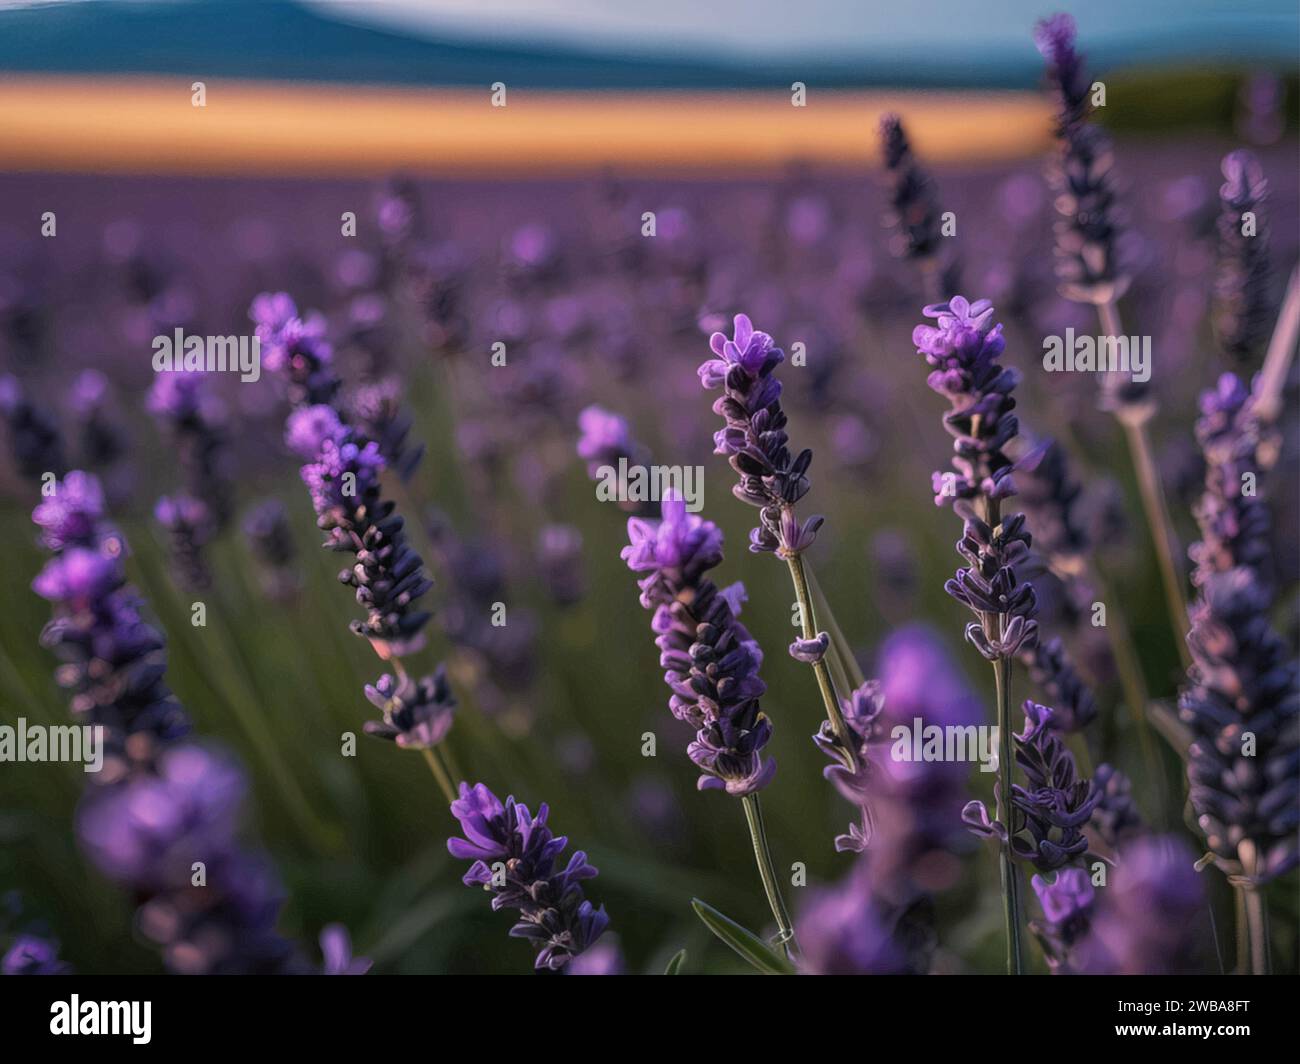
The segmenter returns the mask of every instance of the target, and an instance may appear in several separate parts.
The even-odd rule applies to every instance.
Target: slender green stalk
[[[797,950],[794,928],[781,893],[770,851],[758,795],[754,793],[743,796],[742,802],[753,844],[756,861],[770,908],[777,924],[780,940],[787,957],[792,957]]]
[[[813,566],[805,560],[805,572],[812,595],[817,614],[817,619],[824,623],[832,641],[832,647],[844,673],[846,690],[862,686],[866,682],[865,677],[848,641],[833,614],[828,600],[822,591]]]
[[[1138,482],[1147,525],[1155,547],[1170,616],[1184,670],[1192,663],[1186,643],[1189,625],[1181,566],[1177,562],[1178,552],[1177,541],[1150,442],[1146,419],[1119,416]],[[1116,303],[1112,301],[1097,305],[1103,333],[1112,337],[1124,336],[1123,328]]]
[[[999,754],[998,765],[1000,800],[998,804],[998,816],[1006,831],[1006,838],[1000,842],[1000,866],[1006,941],[1006,970],[1008,975],[1023,975],[1023,954],[1021,942],[1021,911],[1019,874],[1011,853],[1011,834],[1012,828],[1011,805],[1013,756],[1009,698],[1011,663],[1009,658],[1001,658],[993,663],[995,678],[999,735]],[[1001,617],[996,620],[1000,640]]]
[[[824,659],[812,664],[826,713],[838,742],[849,760],[848,768],[856,770],[856,754],[853,747],[853,743],[843,716],[828,665]],[[801,619],[802,635],[805,640],[812,640],[817,635],[816,621],[802,554],[791,554],[786,558],[791,574]]]
[[[456,800],[456,793],[449,776],[434,750],[430,748],[422,748],[421,752],[446,800],[449,804]]]
[[[1235,888],[1242,901],[1249,944],[1250,975],[1272,975],[1271,940],[1269,917],[1266,903],[1258,883],[1253,881]],[[1246,874],[1254,879],[1258,871],[1258,855],[1255,845],[1247,839],[1238,845],[1238,850]]]

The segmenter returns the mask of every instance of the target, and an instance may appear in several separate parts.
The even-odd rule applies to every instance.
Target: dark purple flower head
[[[406,483],[413,476],[424,454],[424,444],[412,443],[408,438],[412,425],[412,419],[401,404],[402,385],[398,377],[391,376],[359,386],[349,397],[348,408],[352,420],[362,435],[376,442],[389,467]]]
[[[1115,849],[1145,831],[1145,826],[1132,796],[1132,783],[1125,774],[1110,764],[1103,763],[1094,768],[1093,779],[1101,798],[1091,818],[1089,826],[1107,846]]]
[[[327,339],[324,319],[317,315],[301,317],[292,298],[287,293],[264,293],[253,300],[249,314],[255,325],[255,335],[259,340],[264,368],[273,373],[283,375],[287,382],[290,402],[295,406],[328,403],[333,401],[340,388],[340,381],[333,367],[333,351]]]
[[[364,726],[365,733],[381,738],[395,741],[399,747],[411,749],[428,749],[438,744],[450,731],[456,705],[446,679],[445,670],[440,666],[433,675],[416,680],[405,674],[399,678],[386,674],[374,685],[366,685],[365,692],[367,699],[384,714],[382,721],[367,721]]]
[[[1116,246],[1121,230],[1114,189],[1113,156],[1108,136],[1087,120],[1091,110],[1091,82],[1082,58],[1075,49],[1075,25],[1070,15],[1058,14],[1039,23],[1034,38],[1044,57],[1057,106],[1056,127],[1058,153],[1047,174],[1055,194],[1057,274],[1062,294],[1073,301],[1101,304],[1116,301],[1128,288],[1129,278],[1120,268]]]
[[[869,810],[873,782],[876,777],[873,762],[877,750],[873,744],[879,742],[883,733],[884,694],[878,681],[868,681],[841,700],[841,710],[853,747],[853,760],[855,767],[851,767],[830,720],[823,721],[818,732],[813,737],[815,744],[833,762],[822,769],[824,777],[833,783],[843,797],[862,810],[861,825],[852,824],[848,833],[837,837],[834,844],[837,851],[862,852],[871,841],[871,816]]]
[[[1221,165],[1225,181],[1220,190],[1219,241],[1212,321],[1220,345],[1232,361],[1238,364],[1248,363],[1269,337],[1273,319],[1272,280],[1268,219],[1264,209],[1269,189],[1258,160],[1249,151],[1237,150],[1226,155]]]
[[[723,789],[734,796],[744,796],[765,787],[775,773],[775,761],[762,759],[761,752],[771,735],[771,724],[758,703],[766,688],[757,674],[763,656],[756,642],[735,616],[744,596],[739,585],[721,591],[705,574],[722,561],[722,534],[715,524],[688,513],[681,498],[665,499],[661,522],[632,518],[628,523],[630,544],[620,552],[631,570],[648,574],[638,581],[643,607],[654,610],[653,627],[671,697],[669,705],[673,715],[697,728],[696,740],[687,748],[689,756],[701,770],[699,789]]]
[[[454,857],[475,862],[463,878],[466,885],[479,885],[492,894],[492,909],[513,908],[520,913],[510,935],[530,940],[538,951],[535,967],[540,970],[558,971],[597,940],[609,923],[603,906],[596,910],[585,898],[582,883],[598,874],[581,850],[574,852],[563,866],[557,861],[568,843],[567,837],[553,835],[546,822],[550,811],[544,802],[535,816],[511,795],[503,803],[483,784],[460,783],[460,796],[450,807],[465,836],[448,839],[448,849]]]
[[[1054,711],[1049,708],[1027,701],[1024,705],[1026,720],[1024,733],[1015,736],[1016,760],[1029,786],[1013,785],[1011,801],[1013,809],[1012,851],[1019,858],[1030,861],[1041,871],[1054,871],[1087,851],[1087,841],[1082,832],[1102,797],[1095,785],[1080,777],[1073,758],[1051,720]]]
[[[923,273],[926,298],[942,299],[958,287],[959,281],[954,263],[945,262],[941,212],[935,183],[916,158],[899,116],[891,113],[883,116],[880,123],[880,137],[884,164],[889,185],[889,207],[884,217],[885,224],[892,232],[890,247],[894,254],[918,265]]]
[[[285,506],[277,499],[264,499],[249,510],[243,521],[243,532],[258,568],[263,589],[270,598],[276,601],[288,601],[297,594],[301,581],[295,565],[297,549]]]
[[[1074,18],[1067,13],[1058,13],[1039,21],[1034,28],[1034,43],[1047,64],[1047,70],[1058,105],[1058,132],[1072,130],[1086,119],[1091,110],[1089,96],[1091,87],[1083,56],[1076,51],[1077,28]]]
[[[93,610],[111,593],[119,588],[123,581],[120,561],[99,551],[80,547],[71,547],[47,563],[33,583],[33,590],[43,598],[73,612]]]
[[[7,423],[11,439],[13,456],[19,473],[25,479],[39,481],[47,472],[62,476],[66,469],[62,438],[56,421],[41,408],[28,399],[16,378],[10,375],[0,375],[0,414]]]
[[[734,335],[730,339],[720,332],[712,333],[710,347],[716,357],[702,364],[697,372],[706,390],[722,387],[723,395],[713,403],[714,412],[723,417],[727,425],[715,434],[715,453],[725,455],[740,479],[733,491],[736,497],[760,509],[760,523],[750,534],[752,552],[777,552],[783,556],[801,553],[811,545],[824,519],[815,515],[801,525],[794,513],[794,506],[810,488],[807,473],[813,454],[807,449],[795,456],[788,450],[787,421],[780,402],[782,385],[772,374],[785,356],[767,333],[755,330],[748,316],[739,313],[734,320]]]
[[[212,578],[204,553],[204,548],[213,538],[216,532],[216,521],[207,503],[191,495],[161,496],[155,505],[154,518],[168,535],[171,561],[179,582],[185,590],[200,590],[209,586]]]
[[[1300,756],[1300,671],[1290,650],[1269,625],[1272,596],[1249,567],[1208,574],[1190,611],[1192,627],[1188,640],[1193,662],[1179,700],[1179,716],[1195,736],[1187,752],[1190,800],[1207,843],[1225,872],[1262,882],[1284,874],[1300,864],[1300,782],[1294,769]]]

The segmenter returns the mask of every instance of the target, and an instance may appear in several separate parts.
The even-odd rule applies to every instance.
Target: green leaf
[[[687,951],[683,948],[676,953],[670,960],[667,965],[663,974],[668,975],[679,975],[687,957]]]
[[[709,930],[761,973],[771,975],[795,974],[795,969],[789,960],[772,950],[758,935],[737,923],[699,899],[692,899],[692,908]]]

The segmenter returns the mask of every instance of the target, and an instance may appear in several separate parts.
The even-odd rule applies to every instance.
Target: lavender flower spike
[[[771,724],[758,703],[766,688],[757,674],[763,653],[736,616],[744,593],[739,583],[721,591],[705,574],[722,561],[722,533],[714,524],[688,512],[680,497],[663,500],[661,522],[630,518],[628,524],[630,543],[620,554],[634,572],[647,574],[639,582],[642,606],[655,612],[652,623],[671,695],[669,707],[674,716],[697,729],[697,739],[687,748],[690,757],[700,769],[699,789],[722,789],[731,795],[746,796],[764,788],[777,770],[774,760],[763,761],[762,750],[771,736]]]
[[[569,842],[566,837],[553,835],[547,824],[549,809],[544,802],[535,816],[511,795],[503,803],[483,784],[460,783],[459,798],[451,804],[451,812],[459,820],[465,837],[451,837],[447,848],[455,858],[474,861],[463,879],[466,885],[480,886],[492,894],[492,909],[516,908],[520,916],[509,935],[529,940],[538,951],[535,966],[539,970],[559,971],[596,941],[610,922],[602,905],[598,910],[585,898],[582,883],[598,874],[582,851],[576,851],[561,868],[556,861]]]
[[[705,389],[723,388],[723,395],[714,402],[713,410],[725,419],[726,427],[715,434],[715,453],[725,455],[740,479],[732,492],[741,500],[760,509],[760,524],[750,533],[751,552],[777,552],[782,558],[801,553],[811,545],[824,519],[817,515],[800,524],[794,513],[794,506],[809,489],[807,473],[813,453],[806,449],[795,456],[790,453],[785,428],[787,420],[780,402],[782,386],[772,373],[785,357],[768,333],[755,330],[747,315],[737,314],[732,339],[717,331],[710,337],[710,347],[716,357],[702,364],[697,371]]]
[[[1268,194],[1268,185],[1258,161],[1251,152],[1240,150],[1227,154],[1221,163],[1225,182],[1220,189],[1219,241],[1212,321],[1217,338],[1224,352],[1237,364],[1247,364],[1268,338],[1272,326],[1271,267],[1267,218],[1262,209]]]
[[[926,298],[941,299],[958,286],[955,266],[944,263],[941,215],[934,181],[917,161],[899,116],[891,113],[883,116],[880,123],[880,136],[885,167],[890,184],[889,205],[884,221],[894,232],[889,245],[895,255],[918,265],[924,277]]]
[[[1034,31],[1035,44],[1047,63],[1048,76],[1057,105],[1056,132],[1059,152],[1048,172],[1048,180],[1057,195],[1057,272],[1062,294],[1074,301],[1105,305],[1121,298],[1130,280],[1120,269],[1116,244],[1120,230],[1113,186],[1113,154],[1106,134],[1086,121],[1091,111],[1091,84],[1082,56],[1075,50],[1076,26],[1072,16],[1062,13],[1040,21]]]

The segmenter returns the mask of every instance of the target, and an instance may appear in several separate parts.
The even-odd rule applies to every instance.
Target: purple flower
[[[868,681],[841,700],[841,711],[853,748],[853,768],[830,721],[825,719],[813,738],[816,745],[833,762],[822,770],[824,777],[833,784],[844,798],[862,810],[861,825],[851,825],[848,833],[835,838],[835,850],[861,852],[867,848],[872,836],[870,806],[872,782],[874,778],[873,755],[878,752],[873,744],[879,741],[884,733],[882,717],[884,698],[879,681]]]
[[[168,535],[172,564],[179,582],[185,590],[202,590],[211,584],[211,573],[202,550],[212,539],[216,531],[216,523],[208,506],[204,501],[189,495],[161,496],[155,506],[154,517]]]
[[[60,975],[71,974],[71,965],[60,960],[58,942],[29,933],[20,933],[14,937],[12,942],[0,961],[0,974],[6,975],[35,976]]]
[[[451,729],[456,704],[446,680],[445,670],[440,666],[433,675],[416,680],[405,674],[399,679],[386,673],[374,686],[366,685],[365,692],[367,699],[384,713],[382,721],[367,721],[364,726],[365,732],[376,737],[395,741],[398,746],[409,749],[428,749],[438,744]]]
[[[450,805],[465,837],[451,837],[447,848],[454,857],[475,862],[463,878],[466,885],[481,886],[492,894],[492,909],[512,908],[520,913],[510,935],[529,940],[538,951],[535,966],[539,970],[559,971],[596,941],[609,924],[603,905],[597,910],[584,896],[582,883],[598,874],[582,851],[575,851],[561,868],[556,861],[569,842],[566,837],[553,835],[546,823],[550,811],[544,802],[535,816],[511,795],[503,803],[485,785],[460,783],[460,797]]]
[[[1080,777],[1073,758],[1051,721],[1054,711],[1027,700],[1024,705],[1026,720],[1024,732],[1015,736],[1016,760],[1029,786],[1012,785],[1012,807],[1011,846],[1014,855],[1033,864],[1040,871],[1055,871],[1087,851],[1087,841],[1082,832],[1100,801],[1102,796],[1095,785]]]
[[[1014,656],[1037,641],[1036,598],[1032,585],[1018,581],[1015,567],[1026,557],[1031,540],[1022,514],[1000,515],[1000,501],[1015,494],[1011,461],[1003,450],[1018,433],[1013,392],[1019,375],[997,363],[1005,347],[1001,324],[993,324],[994,309],[988,300],[971,301],[956,295],[947,303],[924,307],[925,316],[936,319],[936,325],[920,324],[912,331],[917,350],[933,368],[928,378],[929,387],[950,400],[943,426],[954,439],[953,472],[933,474],[936,506],[952,499],[955,511],[965,519],[964,533],[956,548],[969,564],[945,584],[945,590],[979,618],[966,626],[966,637],[990,662]],[[1000,633],[985,630],[988,615],[1000,616]]]
[[[1197,928],[1204,926],[1205,904],[1201,880],[1194,867],[1194,858],[1184,843],[1172,836],[1142,836],[1122,850],[1108,886],[1099,890],[1089,936],[1075,947],[1075,966],[1083,974],[1159,975],[1197,971],[1200,950]]]
[[[38,482],[47,472],[62,476],[66,469],[62,439],[57,423],[52,417],[26,397],[17,379],[10,375],[0,375],[0,414],[7,422],[15,461],[19,474],[26,479]]]
[[[372,969],[373,963],[368,957],[353,957],[351,937],[346,927],[338,922],[324,926],[319,937],[323,960],[322,975],[364,975]]]
[[[1104,843],[1114,849],[1145,831],[1145,826],[1132,796],[1132,785],[1127,776],[1110,764],[1102,763],[1095,768],[1093,775],[1094,783],[1100,795],[1100,799],[1090,821],[1089,825]]]
[[[1047,71],[1057,105],[1056,130],[1059,152],[1048,172],[1059,217],[1056,226],[1057,273],[1062,294],[1071,300],[1099,304],[1111,303],[1123,295],[1130,280],[1120,269],[1116,245],[1121,230],[1114,191],[1113,158],[1109,140],[1101,130],[1087,121],[1091,108],[1091,83],[1082,58],[1075,49],[1076,27],[1072,17],[1060,13],[1038,23],[1034,39],[1047,64]],[[1124,401],[1138,401],[1135,394]]]
[[[1090,930],[1096,895],[1088,873],[1079,868],[1062,868],[1051,881],[1040,875],[1032,876],[1031,884],[1043,910],[1044,920],[1030,922],[1029,927],[1042,946],[1049,967],[1054,974],[1071,974],[1071,952]]]
[[[243,523],[243,531],[251,552],[258,566],[262,586],[267,595],[275,601],[288,601],[296,595],[300,586],[300,577],[294,565],[298,553],[284,505],[277,499],[266,499],[255,505],[247,514]]]
[[[342,384],[333,369],[333,352],[326,338],[325,321],[318,316],[300,317],[294,301],[285,293],[264,293],[253,300],[249,314],[255,325],[255,334],[260,342],[263,364],[269,371],[282,375],[287,381],[289,399],[293,406],[331,403]]]
[[[1230,359],[1239,364],[1248,362],[1268,338],[1273,321],[1271,290],[1272,277],[1267,216],[1263,209],[1268,193],[1268,184],[1257,159],[1249,151],[1237,150],[1228,154],[1222,161],[1222,173],[1226,180],[1220,189],[1219,241],[1212,321],[1219,343]]]
[[[917,162],[899,116],[887,113],[880,121],[880,137],[889,190],[889,208],[884,217],[885,225],[893,231],[889,246],[894,254],[920,266],[925,279],[927,298],[942,299],[959,286],[956,266],[944,263],[941,216],[936,187],[932,178]]]
[[[55,487],[54,493],[39,503],[33,512],[33,521],[42,529],[41,542],[51,551],[58,552],[71,545],[90,545],[104,515],[104,495],[97,478],[80,470],[75,470],[68,473]]]
[[[723,593],[705,574],[722,561],[722,534],[716,525],[688,512],[682,499],[663,500],[661,522],[632,518],[628,521],[629,544],[620,554],[633,571],[648,574],[638,581],[643,606],[654,611],[652,624],[671,696],[669,706],[674,716],[697,729],[696,740],[689,745],[688,754],[702,772],[698,782],[699,789],[724,789],[735,797],[754,793],[769,783],[777,768],[773,760],[764,761],[760,753],[771,736],[771,724],[758,703],[765,687],[757,673],[763,656],[755,641],[735,617],[743,593],[734,587]]]
[[[32,586],[38,595],[71,611],[93,610],[123,583],[119,560],[98,551],[74,546],[51,560],[35,579]]]
[[[794,514],[794,505],[810,489],[806,473],[813,456],[809,449],[793,457],[787,447],[786,420],[780,401],[782,385],[772,374],[785,356],[767,333],[756,331],[746,314],[735,316],[733,339],[718,331],[711,335],[710,347],[716,357],[702,364],[697,371],[705,389],[723,388],[723,394],[713,405],[714,412],[723,417],[727,425],[715,434],[715,454],[726,455],[740,482],[732,489],[736,497],[760,509],[760,524],[750,532],[750,550],[757,552],[778,552],[782,557],[800,553],[811,545],[824,519],[816,515],[801,525]]]
[[[798,963],[801,973],[817,975],[862,975],[907,974],[912,971],[905,952],[895,941],[885,914],[874,896],[864,859],[860,861],[837,887],[813,891],[802,907],[797,921],[800,949]]]
[[[333,407],[321,404],[296,408],[291,412],[286,422],[285,433],[285,442],[289,449],[302,458],[314,461],[321,453],[327,441],[337,447],[348,439],[349,431],[343,424]]]
[[[356,389],[349,398],[348,407],[351,419],[362,435],[376,442],[388,465],[405,484],[413,476],[424,454],[424,444],[413,444],[407,440],[413,421],[401,405],[401,383],[399,378],[391,376],[378,381],[365,384]]]

